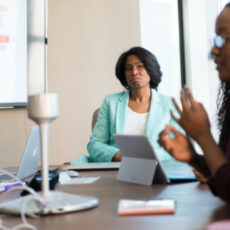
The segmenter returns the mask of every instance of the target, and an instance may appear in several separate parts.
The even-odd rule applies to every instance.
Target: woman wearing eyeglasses
[[[122,134],[147,135],[152,143],[160,160],[174,159],[166,153],[158,144],[157,141],[159,133],[163,130],[166,124],[169,123],[181,130],[174,120],[170,117],[170,110],[175,110],[170,98],[157,92],[157,88],[161,80],[162,75],[159,64],[156,57],[149,51],[141,47],[134,47],[120,55],[116,65],[116,76],[126,90],[118,93],[107,95],[103,102],[95,125],[87,147],[90,157],[89,161],[100,162],[121,161],[122,155],[113,138],[113,134]]]
[[[230,3],[228,3],[218,17],[216,21],[216,32],[217,36],[214,40],[214,45],[211,52],[214,58],[221,83],[219,98],[220,104],[218,104],[218,125],[220,132],[219,145],[215,143],[210,130],[210,125],[208,117],[203,105],[194,99],[188,87],[184,87],[189,99],[186,101],[184,90],[181,91],[181,96],[182,110],[173,99],[173,102],[180,116],[179,120],[172,114],[173,119],[185,130],[187,134],[197,142],[203,151],[204,156],[198,155],[187,138],[180,133],[168,124],[165,129],[159,136],[159,144],[176,159],[188,163],[194,167],[205,177],[213,192],[230,203]],[[168,133],[174,133],[174,138],[169,138]]]

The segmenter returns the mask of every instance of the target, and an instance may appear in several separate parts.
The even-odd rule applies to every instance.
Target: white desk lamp
[[[43,214],[48,213],[60,213],[72,211],[81,210],[88,208],[93,207],[98,205],[98,199],[95,197],[87,196],[73,195],[61,192],[53,191],[49,191],[48,168],[48,137],[49,133],[50,123],[59,116],[59,110],[58,95],[56,94],[44,93],[32,95],[28,97],[28,117],[34,121],[38,124],[40,128],[42,160],[41,164],[42,166],[42,197],[44,198],[48,205],[45,209],[41,210]],[[47,93],[47,64],[48,26],[48,1],[44,0],[44,35],[45,39],[44,60],[44,89]]]
[[[56,94],[52,94],[44,93],[46,94],[42,94],[31,96],[29,96],[28,113],[28,117],[34,121],[39,125],[40,129],[41,150],[42,156],[41,155],[42,175],[42,195],[44,199],[48,200],[50,194],[49,190],[48,171],[48,137],[49,133],[50,123],[59,116],[58,95]]]
[[[42,162],[41,160],[42,172],[42,190],[41,195],[46,204],[45,206],[40,205],[35,202],[31,202],[25,203],[31,198],[31,194],[8,202],[0,203],[0,212],[3,213],[16,214],[20,214],[22,209],[26,203],[27,207],[25,211],[28,211],[34,213],[48,214],[51,213],[53,214],[71,212],[91,208],[97,206],[99,202],[96,197],[69,194],[61,192],[49,190],[48,169],[48,137],[49,133],[50,123],[59,116],[58,94],[41,93],[36,90],[29,83],[28,92],[29,95],[28,100],[28,114],[29,118],[36,122],[40,127]],[[44,59],[44,91],[47,92],[47,37],[48,32],[47,30],[48,12],[47,14],[48,7],[47,2],[48,1],[44,0],[44,18],[45,22],[44,33],[45,40]]]
[[[31,213],[39,213],[44,215],[49,214],[55,214],[64,213],[83,210],[91,208],[97,206],[99,202],[97,198],[92,196],[76,195],[62,192],[54,191],[50,191],[49,187],[48,172],[48,137],[49,133],[50,123],[59,116],[58,96],[57,94],[43,93],[45,94],[40,94],[29,97],[28,112],[28,116],[39,125],[40,129],[42,161],[41,160],[42,172],[42,190],[41,195],[45,204],[46,205],[42,205],[35,201],[31,202],[34,198],[33,199],[33,195],[28,195],[11,201],[0,203],[0,213],[13,214],[20,214],[26,203],[26,207],[25,211]]]
[[[43,94],[35,95],[29,97],[28,114],[29,118],[36,122],[40,127],[42,160],[41,164],[42,166],[42,196],[47,203],[47,207],[42,211],[43,214],[50,213],[61,213],[85,209],[97,206],[98,204],[98,199],[95,197],[87,196],[73,195],[61,192],[53,191],[49,191],[48,168],[48,137],[49,133],[50,123],[59,116],[58,95],[56,94],[45,93]]]

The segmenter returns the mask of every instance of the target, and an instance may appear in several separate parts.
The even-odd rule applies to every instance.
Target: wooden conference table
[[[122,182],[116,180],[117,171],[89,171],[87,172],[80,172],[81,176],[87,177],[98,176],[102,178],[91,184],[79,185],[65,185],[57,186],[57,190],[75,194],[91,195],[99,198],[99,206],[95,208],[84,211],[58,215],[48,216],[43,216],[37,219],[28,218],[29,222],[34,225],[39,229],[46,230],[46,229],[63,230],[86,230],[90,229],[111,230],[120,229],[129,230],[146,230],[150,229],[163,230],[196,230],[205,229],[208,224],[215,221],[225,219],[230,219],[230,205],[226,204],[218,198],[214,197],[209,190],[207,185],[202,185],[197,182],[177,183],[166,185],[161,185],[145,186]],[[117,208],[119,200],[124,199],[155,199],[168,198],[176,200],[176,210],[175,214],[161,215],[129,216],[118,216],[117,212]],[[9,227],[21,222],[20,217],[8,216],[2,216],[5,225]]]

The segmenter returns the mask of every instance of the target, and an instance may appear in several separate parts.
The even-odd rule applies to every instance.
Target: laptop
[[[122,154],[122,159],[120,168],[117,177],[118,180],[136,183],[141,184],[150,185],[154,183],[168,183],[171,181],[195,181],[196,179],[195,175],[193,174],[192,169],[187,163],[178,162],[174,160],[159,161],[154,149],[148,137],[143,135],[113,135],[116,143],[120,149]]]
[[[18,169],[17,172],[12,172],[18,179],[23,180],[37,172],[38,167],[40,159],[41,152],[40,147],[40,134],[39,127],[37,126],[33,126],[30,133],[23,155]],[[10,176],[6,174],[2,174],[1,176],[0,174],[0,183],[9,181],[10,182],[14,180]]]
[[[62,167],[63,170],[73,170],[82,171],[99,170],[118,170],[120,167],[120,162],[94,162],[90,163],[80,163],[72,165],[70,165]]]

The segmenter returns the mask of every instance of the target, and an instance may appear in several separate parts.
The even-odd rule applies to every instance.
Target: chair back
[[[100,108],[97,108],[94,112],[92,118],[91,125],[92,131],[96,123],[99,111],[100,111]]]

